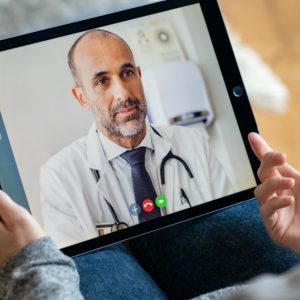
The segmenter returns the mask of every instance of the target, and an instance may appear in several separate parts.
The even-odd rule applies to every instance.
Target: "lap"
[[[101,296],[106,299],[166,299],[165,293],[169,297],[175,299],[189,298],[215,290],[242,282],[262,273],[268,272],[279,273],[286,270],[300,261],[298,256],[274,245],[268,236],[264,228],[259,215],[259,209],[255,200],[245,203],[199,218],[180,224],[131,240],[130,244],[137,259],[132,255],[121,245],[116,245],[75,258],[81,280],[81,289],[86,299],[97,299]]]
[[[300,261],[299,257],[288,251],[274,245],[266,233],[260,217],[258,204],[254,200],[225,209],[221,211],[158,231],[148,235],[131,240],[137,256],[144,267],[156,280],[160,287],[172,298],[190,298],[204,293],[240,283],[262,273],[270,272],[275,273],[283,272]]]
[[[80,288],[85,298],[90,300],[97,299],[166,299],[165,295],[156,284],[150,276],[141,266],[133,256],[120,244],[119,244],[77,257],[74,258],[80,277]]]

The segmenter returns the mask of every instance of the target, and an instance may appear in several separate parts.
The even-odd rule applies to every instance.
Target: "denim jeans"
[[[281,273],[300,261],[299,257],[288,251],[274,245],[266,233],[259,215],[258,205],[255,200],[252,200],[232,207],[136,238],[130,241],[132,253],[128,252],[122,245],[117,245],[75,258],[81,280],[81,290],[86,299],[177,299],[185,299],[228,286],[236,285],[264,272]]]

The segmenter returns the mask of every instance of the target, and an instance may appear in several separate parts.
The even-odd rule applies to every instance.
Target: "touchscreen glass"
[[[62,36],[0,52],[0,85],[1,91],[0,108],[1,152],[0,187],[30,211],[60,248],[102,236],[203,204],[254,187],[256,182],[239,129],[200,5],[193,4],[162,12]]]

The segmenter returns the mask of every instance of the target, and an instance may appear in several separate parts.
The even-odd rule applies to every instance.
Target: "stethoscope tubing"
[[[171,150],[170,150],[166,156],[163,159],[160,166],[160,174],[161,184],[165,186],[165,166],[167,162],[171,159],[174,159],[179,161],[183,166],[191,179],[194,177],[188,165],[185,160],[178,156],[173,154]],[[116,225],[123,224],[128,227],[128,226],[125,222],[120,222],[115,210],[109,201],[105,198],[104,199],[108,207]],[[96,183],[100,180],[100,176],[99,171],[94,169],[90,169],[96,181]],[[191,205],[190,201],[182,187],[181,189],[180,187],[181,195],[186,200],[190,207],[191,207]],[[163,138],[159,132],[154,128],[151,126],[154,132],[162,138]]]

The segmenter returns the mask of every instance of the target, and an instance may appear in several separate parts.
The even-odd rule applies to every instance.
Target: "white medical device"
[[[197,65],[191,61],[186,60],[178,61],[170,62],[147,68],[142,70],[142,79],[148,106],[148,116],[151,123],[165,125],[186,125],[199,122],[204,122],[206,126],[210,125],[215,117],[210,103],[202,73]]]

